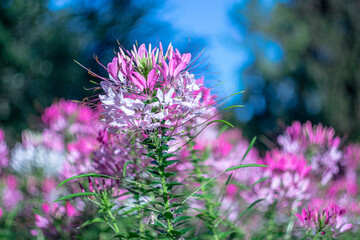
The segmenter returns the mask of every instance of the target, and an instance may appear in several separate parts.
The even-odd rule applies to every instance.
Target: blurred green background
[[[359,140],[360,126],[359,97],[360,79],[360,25],[360,3],[354,0],[286,0],[279,1],[273,0],[179,1],[160,1],[96,0],[92,1],[68,0],[0,0],[0,127],[4,128],[10,145],[20,138],[22,129],[36,126],[38,115],[55,99],[63,98],[80,100],[92,93],[84,89],[91,86],[87,72],[75,63],[73,58],[98,73],[104,74],[93,58],[96,53],[104,64],[111,60],[118,41],[128,49],[135,41],[156,43],[160,40],[166,44],[172,41],[177,48],[197,54],[205,47],[204,59],[209,61],[204,64],[204,72],[209,86],[217,85],[218,80],[225,82],[213,90],[220,95],[246,90],[245,94],[232,99],[228,104],[244,104],[245,108],[238,109],[223,116],[243,128],[247,136],[265,136],[262,142],[266,143],[273,131],[295,120],[318,122],[332,126],[343,136],[352,140]]]

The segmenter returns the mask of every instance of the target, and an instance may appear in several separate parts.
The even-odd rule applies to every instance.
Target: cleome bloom
[[[323,127],[321,123],[317,125],[312,125],[310,121],[302,125],[300,122],[295,122],[287,128],[285,133],[278,137],[278,142],[286,152],[294,154],[303,154],[307,159],[312,168],[311,174],[321,179],[321,184],[326,185],[329,181],[333,179],[335,175],[339,173],[340,169],[340,164],[342,157],[342,153],[339,149],[341,139],[335,135],[335,130],[332,128]]]
[[[178,50],[169,45],[165,53],[161,43],[159,43],[159,48],[152,48],[150,44],[147,49],[143,43],[140,47],[134,46],[132,51],[127,51],[120,48],[117,56],[113,58],[112,62],[108,63],[107,67],[103,66],[109,74],[109,78],[101,77],[91,72],[89,72],[102,80],[100,84],[104,92],[99,97],[103,109],[104,121],[107,125],[108,129],[114,132],[131,133],[147,133],[163,127],[170,128],[180,128],[203,114],[207,108],[207,101],[203,100],[204,87],[201,80],[196,80],[194,75],[189,72],[192,62],[190,53],[181,54]]]
[[[56,132],[63,133],[68,133],[68,135],[88,134],[94,132],[94,127],[92,122],[93,118],[92,117],[93,113],[91,109],[85,107],[78,103],[68,100],[60,99],[59,102],[53,103],[50,107],[46,108],[44,112],[41,117],[42,120],[49,129]]]
[[[344,216],[346,214],[346,210],[342,208],[335,204],[331,203],[326,206],[327,207],[321,208],[317,207],[311,210],[309,206],[307,210],[305,209],[302,210],[301,214],[296,213],[295,215],[300,221],[303,226],[309,231],[315,232],[315,234],[319,234],[324,235],[328,233],[333,237],[335,237],[339,234],[348,230],[352,227],[352,224],[347,222]]]
[[[275,149],[271,151],[268,151],[262,161],[258,162],[269,166],[266,168],[261,170],[257,176],[254,175],[250,183],[255,184],[251,193],[246,192],[244,196],[247,201],[252,202],[258,199],[264,199],[263,204],[270,205],[277,201],[281,206],[285,207],[303,200],[310,199],[310,180],[308,175],[311,169],[311,167],[307,165],[305,158],[301,155],[296,155]],[[266,180],[256,184],[257,180],[266,178]]]

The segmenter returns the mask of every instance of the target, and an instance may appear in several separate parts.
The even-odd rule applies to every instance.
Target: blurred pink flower
[[[2,191],[2,206],[3,204],[5,211],[9,211],[15,208],[23,199],[23,195],[18,186],[18,179],[13,175],[8,175],[4,177],[5,186],[3,190]]]
[[[0,175],[2,172],[2,168],[6,168],[8,165],[9,159],[8,161],[8,156],[9,150],[5,141],[5,135],[2,129],[0,129]]]
[[[305,156],[312,168],[312,172],[311,174],[321,179],[321,184],[326,185],[334,176],[340,172],[340,164],[342,157],[342,153],[339,149],[341,139],[335,135],[335,130],[330,127],[323,127],[321,123],[317,125],[312,125],[309,121],[302,125],[300,122],[294,122],[291,126],[287,128],[285,133],[278,137],[278,142],[285,151],[294,154],[301,154]]]
[[[286,207],[303,200],[310,199],[310,182],[308,174],[311,170],[311,167],[307,165],[307,162],[301,154],[296,155],[275,149],[267,152],[264,158],[259,163],[269,166],[265,168],[258,168],[258,175],[253,174],[250,183],[252,184],[256,183],[259,179],[268,178],[260,183],[255,184],[251,190],[243,193],[244,198],[249,202],[253,202],[259,199],[265,199],[261,204],[270,205],[276,201],[281,206]]]
[[[331,236],[334,237],[341,233],[350,230],[353,224],[347,222],[344,216],[346,214],[346,210],[342,208],[337,205],[332,203],[333,204],[329,204],[322,208],[318,207],[311,209],[309,205],[308,210],[304,209],[302,210],[301,214],[296,213],[295,215],[300,221],[303,226],[308,230],[312,230],[317,234],[319,233],[324,236],[327,232],[331,232]]]
[[[94,123],[93,112],[89,108],[85,107],[78,103],[68,100],[60,99],[58,103],[53,103],[50,107],[46,108],[42,116],[41,117],[44,123],[52,130],[56,132],[60,132],[64,134],[66,131],[70,134],[87,133],[85,134],[91,133],[94,129]]]

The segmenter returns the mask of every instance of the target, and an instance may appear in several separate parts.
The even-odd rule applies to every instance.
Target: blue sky
[[[151,36],[144,38],[153,43],[161,41],[165,44],[168,42],[172,42],[174,46],[183,46],[189,41],[188,39],[202,40],[198,50],[205,48],[203,55],[203,59],[207,59],[204,66],[209,66],[209,73],[204,76],[210,86],[219,85],[215,88],[216,94],[220,97],[227,96],[239,91],[246,90],[242,77],[242,71],[254,62],[254,56],[249,45],[249,41],[255,44],[262,51],[265,58],[272,62],[279,62],[283,57],[283,53],[280,45],[260,35],[251,35],[245,27],[236,26],[231,20],[229,14],[234,5],[245,8],[248,2],[253,0],[172,0],[164,1],[155,11],[151,10],[144,19],[142,19],[134,30],[134,35],[129,35],[136,40],[141,40],[141,33],[148,24],[159,22],[165,22],[171,26],[173,34],[167,34],[167,30],[163,31],[159,29]],[[265,99],[261,95],[253,98],[252,103],[248,104],[246,108],[239,110],[239,119],[243,121],[250,121],[258,108],[265,109],[266,105]],[[259,9],[263,15],[270,14],[277,1],[288,2],[288,0],[255,0],[260,2]],[[68,7],[72,7],[78,0],[50,0],[49,9],[57,10]],[[100,8],[104,0],[89,0],[84,3],[90,7]],[[132,3],[139,6],[151,3],[159,3],[143,0],[137,0]],[[241,104],[241,95],[231,98],[230,104]]]
[[[246,64],[249,58],[249,52],[246,48],[233,43],[242,41],[243,36],[230,21],[229,15],[229,11],[234,4],[239,3],[239,0],[211,0],[175,0],[166,2],[163,9],[158,10],[157,17],[162,20],[171,23],[172,27],[177,31],[177,35],[184,37],[189,36],[197,36],[205,39],[206,43],[204,55],[209,57],[207,61],[210,68],[210,72],[216,72],[205,77],[215,80],[219,80],[223,83],[219,88],[222,90],[217,92],[225,96],[234,93],[235,89],[244,89],[238,71],[242,65]]]

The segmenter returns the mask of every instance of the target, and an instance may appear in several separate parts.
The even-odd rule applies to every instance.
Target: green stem
[[[160,180],[162,188],[162,196],[161,196],[164,203],[164,208],[162,213],[165,217],[165,214],[171,210],[169,196],[172,196],[171,195],[168,190],[167,184],[166,169],[165,159],[163,158],[164,152],[160,150],[162,144],[167,144],[166,142],[162,142],[160,138],[154,138],[154,143],[156,147],[157,158],[158,166],[158,171],[160,176]],[[166,229],[168,236],[172,239],[176,239],[176,238],[173,233],[174,227],[174,226],[170,219],[166,218],[167,225],[167,229]]]
[[[318,239],[321,232],[320,229],[316,235],[313,240],[317,240]]]
[[[217,216],[215,216],[213,206],[213,202],[207,197],[208,191],[206,185],[202,190],[204,195],[206,196],[205,199],[205,207],[209,215],[210,219],[210,221],[206,221],[206,225],[211,232],[212,232],[213,238],[215,240],[219,240],[219,238],[217,228],[214,223],[214,219],[217,219]],[[192,143],[189,143],[191,153],[191,157],[193,164],[195,168],[195,172],[197,179],[197,183],[198,181],[201,185],[204,183],[204,179],[200,164],[199,165],[199,160],[193,147],[194,147],[194,142],[190,142]]]
[[[107,212],[113,224],[115,231],[115,233],[118,233],[116,234],[120,233],[118,226],[116,222],[116,220],[112,213],[111,212],[110,208],[108,211],[107,209]]]
[[[159,170],[161,180],[162,190],[162,197],[164,204],[164,209],[163,214],[167,213],[165,212],[170,212],[170,202],[168,196],[169,195],[166,181],[167,179],[165,175],[165,168],[163,165],[163,160],[161,156],[159,156],[159,162],[158,160],[160,167],[160,172]],[[171,219],[167,219],[167,231],[170,236],[173,237],[172,234],[172,230],[175,228],[170,220]]]

